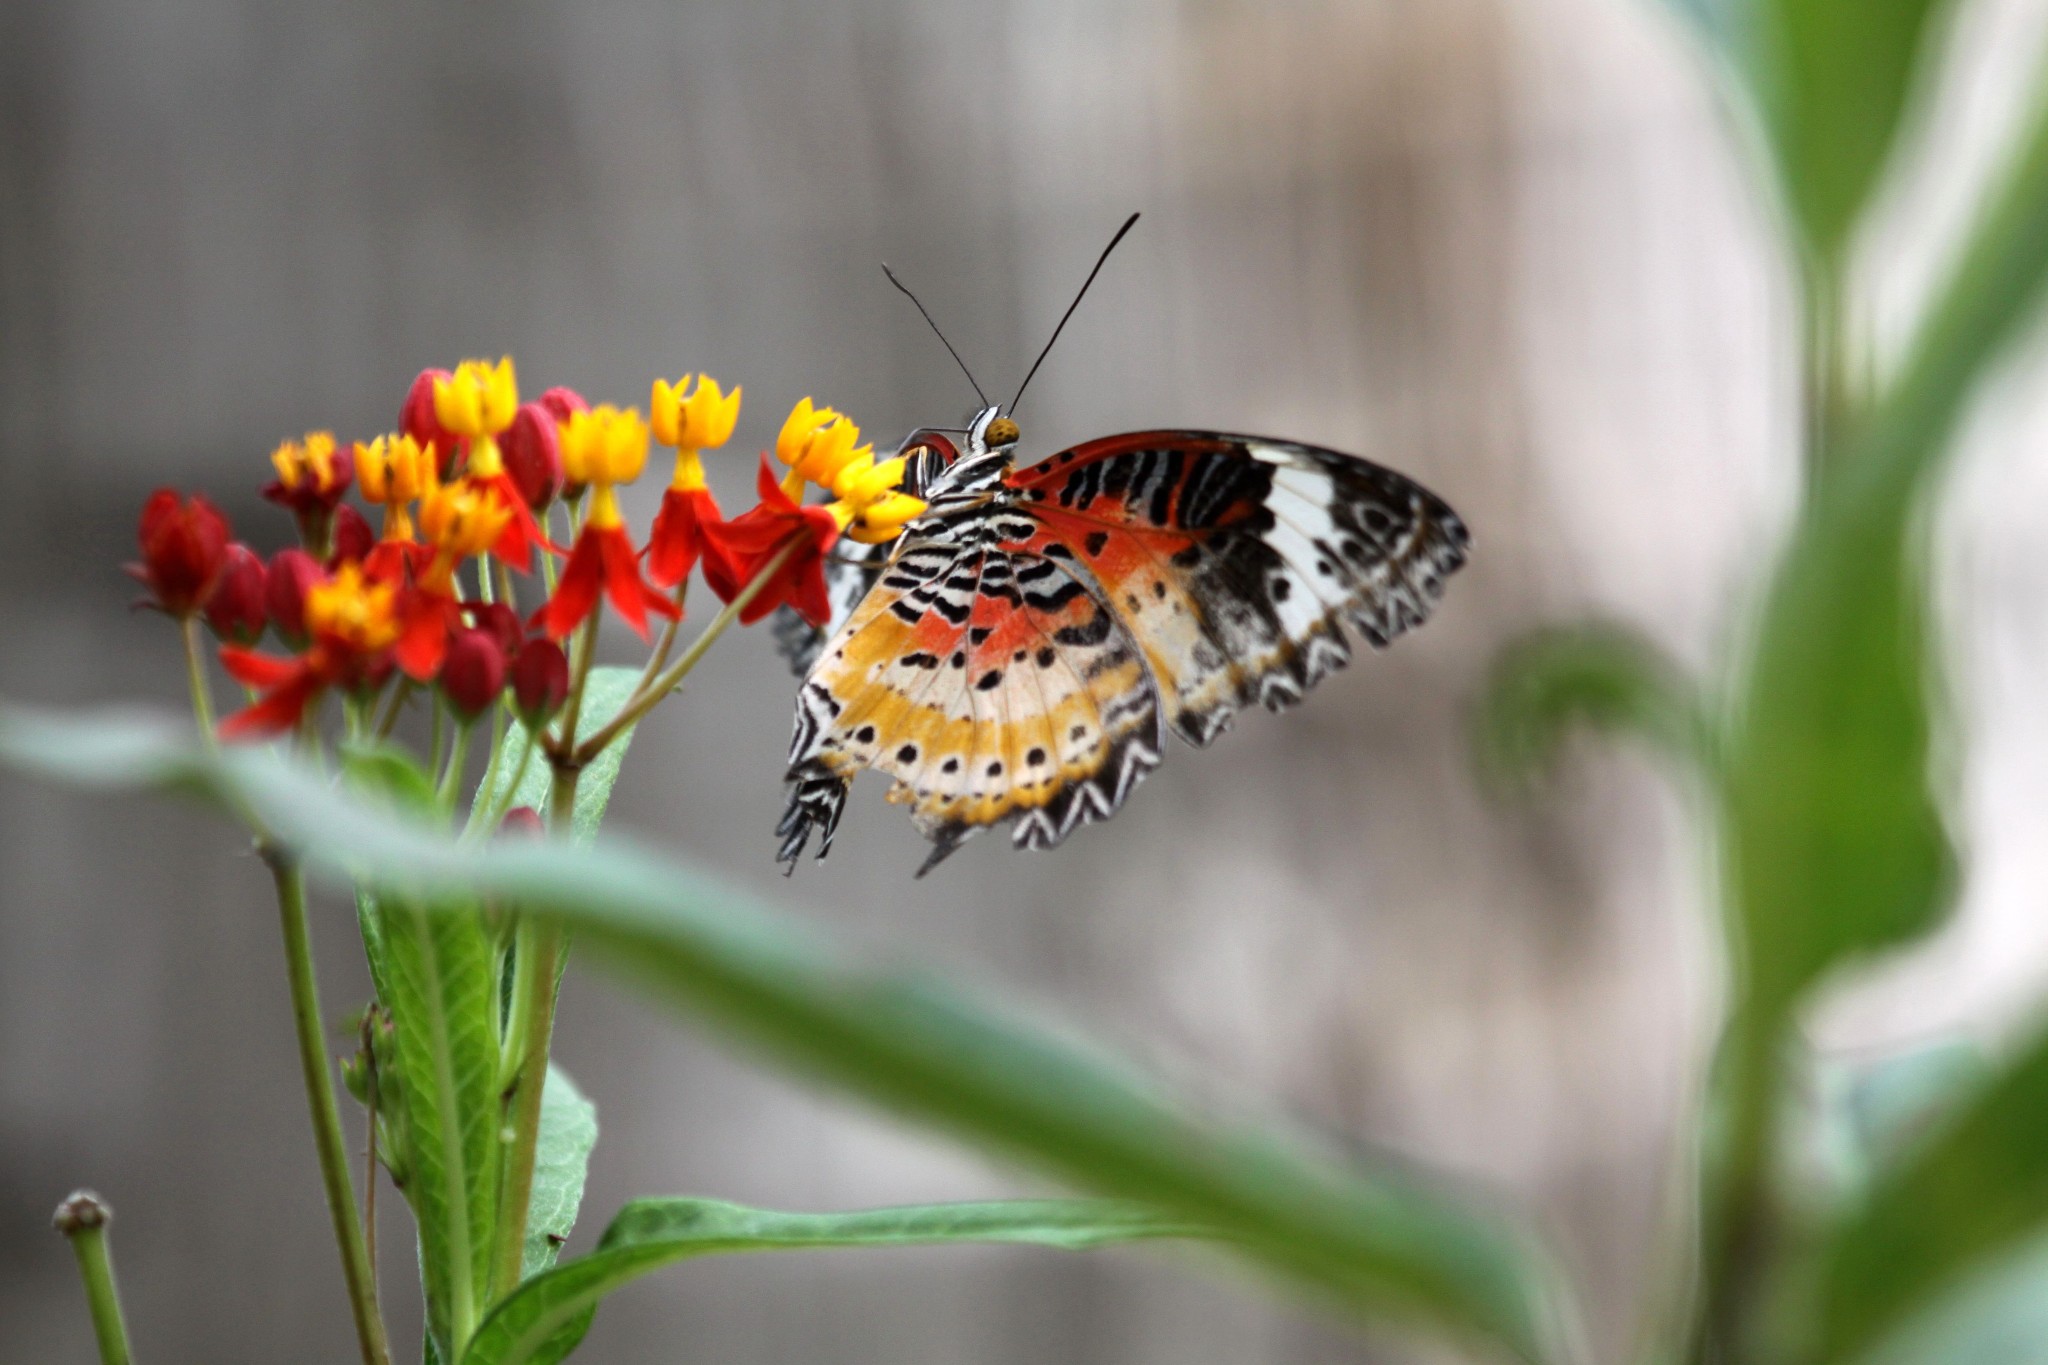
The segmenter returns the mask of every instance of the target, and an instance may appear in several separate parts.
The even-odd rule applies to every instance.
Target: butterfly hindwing
[[[824,649],[801,690],[791,756],[792,804],[783,824],[783,860],[793,863],[813,826],[829,841],[847,783],[865,766],[895,778],[889,799],[911,805],[913,823],[936,844],[927,869],[978,829],[1012,820],[1018,846],[1049,847],[1079,825],[1111,815],[1160,755],[1160,713],[1149,675],[1129,634],[1077,576],[1053,559],[989,547],[912,540]]]
[[[1216,433],[1157,430],[1088,443],[1009,476],[1018,504],[1043,528],[1021,548],[1071,559],[1081,576],[1094,582],[1146,655],[1173,730],[1193,744],[1208,744],[1242,708],[1257,702],[1276,710],[1298,701],[1317,681],[1349,661],[1346,622],[1377,648],[1427,617],[1448,575],[1464,562],[1469,536],[1448,505],[1404,476],[1347,455],[1295,443]]]

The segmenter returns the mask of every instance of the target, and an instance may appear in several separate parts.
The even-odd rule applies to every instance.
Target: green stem
[[[494,798],[483,822],[476,827],[479,833],[488,834],[496,830],[508,812],[530,766],[534,753],[539,746],[538,738],[534,731],[528,730],[525,736],[525,743],[509,780],[504,785],[502,793]]]
[[[296,860],[277,846],[262,842],[258,851],[272,871],[279,905],[293,1014],[302,1070],[322,1176],[364,1365],[390,1365],[390,1355],[364,1235],[357,1214],[344,1138],[323,1039],[322,1020],[307,921],[304,876]]]
[[[195,718],[204,741],[211,743],[215,734],[215,725],[210,693],[206,679],[196,617],[188,615],[180,620],[181,634]]]
[[[69,1239],[79,1264],[102,1365],[130,1365],[132,1355],[116,1287],[107,1232],[112,1217],[111,1210],[91,1191],[79,1190],[64,1201],[57,1210],[52,1224]]]
[[[386,712],[374,731],[375,738],[382,740],[388,737],[395,725],[404,707],[417,685],[410,677],[403,677],[394,690]]]
[[[693,669],[716,640],[771,581],[799,547],[794,540],[775,555],[694,640],[677,662],[650,683],[642,685],[611,720],[597,730],[581,745],[572,749],[578,765],[587,764],[619,734],[633,725],[664,698]],[[573,742],[573,731],[567,737]]]
[[[1709,1155],[1704,1184],[1700,1300],[1686,1359],[1697,1365],[1726,1365],[1747,1359],[1754,1346],[1759,1291],[1767,1278],[1777,1226],[1771,1162],[1778,1126],[1780,1027],[1739,1010],[1728,1028],[1719,1082],[1729,1114],[1721,1151]]]
[[[476,726],[475,719],[457,719],[449,757],[437,787],[437,798],[443,810],[451,810],[464,772],[468,751]]]

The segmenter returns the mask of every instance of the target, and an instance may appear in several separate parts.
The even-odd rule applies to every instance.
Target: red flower
[[[683,489],[672,487],[664,492],[663,500],[652,527],[648,548],[647,577],[661,588],[672,588],[686,578],[699,559],[707,530],[721,521],[721,512],[715,499],[707,488]]]
[[[400,633],[393,651],[394,662],[410,677],[421,682],[432,680],[444,665],[451,633],[462,629],[461,606],[454,597],[429,587],[413,585],[402,589],[398,596],[397,615]]]
[[[764,454],[757,482],[760,504],[735,519],[704,528],[704,578],[721,600],[730,603],[787,548],[790,553],[740,614],[740,623],[751,625],[785,602],[814,625],[823,626],[830,618],[831,608],[824,577],[823,556],[842,531],[837,515],[827,506],[801,506],[782,490]]]
[[[474,720],[488,709],[503,690],[506,679],[506,657],[498,643],[487,630],[459,629],[448,638],[445,658],[439,674],[439,684],[442,692],[458,715],[465,720]]]
[[[563,479],[557,420],[546,405],[538,402],[529,402],[519,407],[510,426],[500,439],[501,455],[506,473],[525,505],[537,513],[545,509],[559,494]]]
[[[206,604],[205,615],[209,627],[218,638],[235,644],[250,645],[260,638],[267,624],[265,566],[249,547],[238,542],[228,545],[226,563]]]
[[[183,500],[173,489],[158,489],[146,502],[138,527],[142,561],[128,566],[128,572],[149,587],[154,606],[175,617],[189,617],[206,602],[228,562],[229,525],[225,517],[202,495]]]
[[[459,450],[459,439],[441,424],[435,405],[435,382],[453,380],[452,372],[441,369],[428,369],[421,372],[412,383],[402,407],[400,417],[400,431],[412,437],[421,447],[431,447],[440,476],[445,479],[449,474]]]
[[[337,446],[330,432],[310,432],[300,441],[284,441],[271,455],[278,477],[262,489],[264,498],[294,511],[304,545],[323,550],[329,540],[331,515],[354,481],[353,452]]]
[[[646,616],[649,611],[673,621],[682,615],[674,603],[641,578],[637,556],[623,525],[599,525],[594,517],[579,534],[550,601],[533,619],[552,637],[559,640],[574,631],[595,608],[601,589],[620,615],[644,640],[648,634]]]

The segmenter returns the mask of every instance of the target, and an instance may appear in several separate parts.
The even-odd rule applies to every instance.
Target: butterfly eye
[[[987,445],[991,447],[1014,445],[1020,438],[1021,433],[1017,423],[1007,417],[997,417],[990,422],[984,432],[984,438]]]

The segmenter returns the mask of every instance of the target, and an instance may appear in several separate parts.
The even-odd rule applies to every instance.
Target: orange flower
[[[673,385],[656,379],[650,404],[656,438],[677,449],[675,470],[652,528],[648,548],[648,578],[659,587],[672,588],[684,580],[701,556],[705,529],[721,521],[720,507],[706,485],[699,452],[723,445],[730,437],[742,399],[740,387],[724,395],[715,379],[702,375],[686,396],[687,377]]]
[[[589,510],[552,599],[534,618],[551,637],[561,639],[576,629],[595,608],[601,591],[623,618],[644,639],[647,635],[646,615],[651,611],[669,620],[680,619],[680,609],[644,580],[617,501],[616,485],[633,481],[643,471],[648,451],[649,428],[636,410],[601,405],[593,410],[572,412],[560,430],[562,463],[567,481],[589,487]]]
[[[468,453],[464,472],[480,486],[489,488],[505,504],[510,516],[490,551],[524,574],[532,571],[534,550],[552,548],[518,487],[506,469],[497,436],[511,426],[519,409],[516,379],[511,359],[507,356],[494,365],[478,360],[464,361],[451,376],[432,379],[434,415],[441,427],[465,441]]]
[[[349,562],[332,577],[311,584],[305,596],[305,623],[313,643],[297,658],[278,658],[231,645],[222,649],[219,658],[232,678],[260,691],[257,701],[221,722],[220,733],[224,740],[286,733],[300,723],[310,706],[331,687],[374,688],[389,674],[388,650],[399,637],[395,586],[369,578],[358,565]]]

